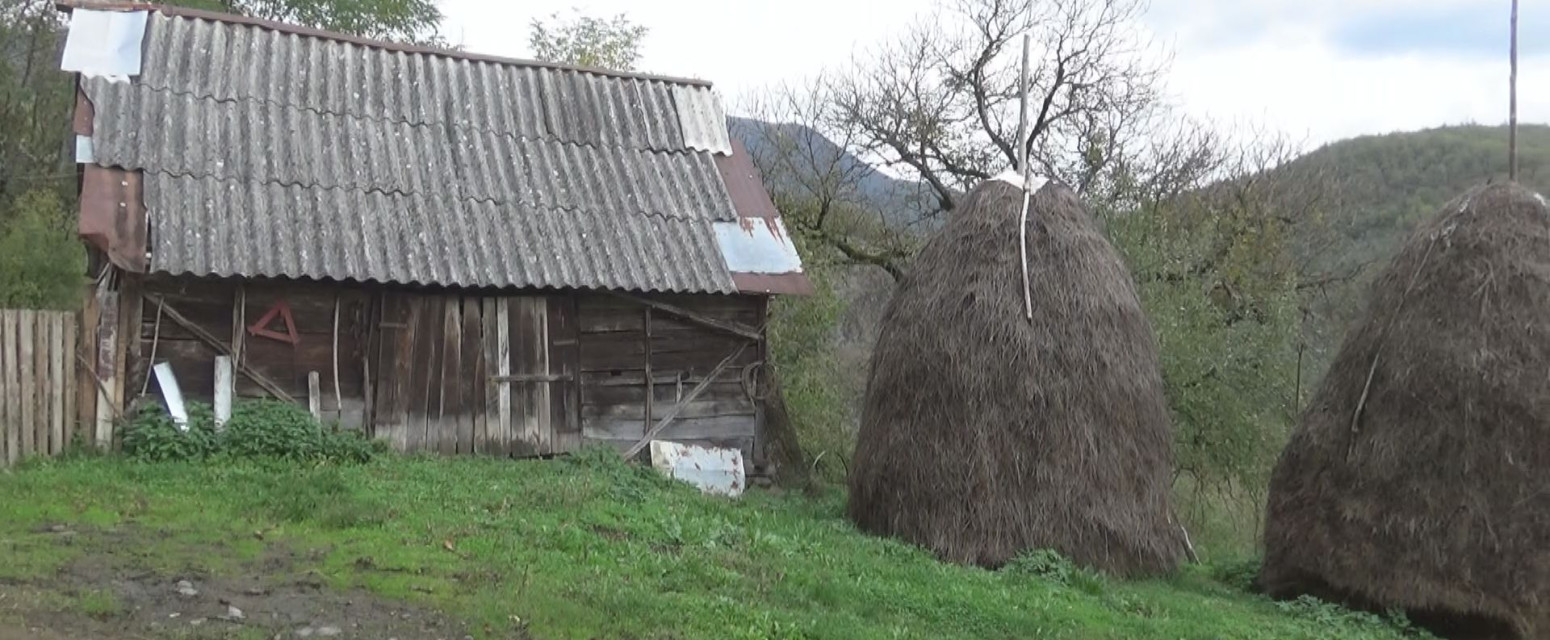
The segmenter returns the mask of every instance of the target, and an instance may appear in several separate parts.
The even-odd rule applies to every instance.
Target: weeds
[[[298,405],[270,400],[246,400],[234,404],[231,418],[221,430],[216,430],[214,412],[207,403],[189,402],[187,430],[181,429],[160,405],[146,404],[124,428],[121,444],[125,455],[141,461],[156,462],[201,460],[214,457],[355,463],[368,462],[386,449],[383,444],[368,439],[358,433],[321,425]]]

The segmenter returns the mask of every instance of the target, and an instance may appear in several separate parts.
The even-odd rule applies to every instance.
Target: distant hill
[[[921,209],[916,205],[925,194],[924,185],[913,181],[898,179],[879,171],[870,171],[858,184],[859,196],[872,208],[882,212],[887,222],[892,226],[918,228],[922,226],[919,213]],[[863,161],[812,129],[803,125],[788,123],[772,123],[748,118],[728,117],[728,123],[733,136],[737,137],[752,154],[760,154],[778,134],[785,134],[796,140],[813,140],[818,154],[821,158],[839,157],[841,166],[847,171],[865,165]],[[792,186],[777,184],[766,185],[772,190],[780,190]]]
[[[1329,222],[1344,244],[1335,266],[1350,265],[1365,260],[1387,258],[1399,242],[1421,221],[1435,214],[1442,205],[1470,187],[1491,180],[1506,180],[1508,136],[1507,127],[1470,125],[1354,138],[1329,144],[1304,155],[1281,169],[1287,171],[1315,168],[1331,170],[1341,206]],[[1519,127],[1519,182],[1542,192],[1550,190],[1550,125],[1528,125]]]

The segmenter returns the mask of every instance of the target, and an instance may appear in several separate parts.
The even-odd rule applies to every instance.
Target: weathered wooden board
[[[440,378],[441,373],[444,313],[444,306],[439,298],[422,297],[415,300],[418,323],[414,345],[414,364],[412,371],[409,417],[409,435],[407,447],[408,451],[434,450],[436,443],[431,434],[439,423]]]
[[[70,424],[77,419],[73,413],[78,382],[74,365],[77,344],[75,326],[78,318],[70,312],[0,309],[0,465],[11,464],[29,456],[48,456],[60,453],[68,443]]]
[[[436,409],[434,420],[428,420],[428,439],[434,442],[434,449],[443,454],[453,454],[457,452],[457,415],[460,409],[461,398],[457,379],[461,358],[461,332],[460,304],[456,296],[444,296],[439,299],[442,311],[442,330],[440,338],[442,356],[438,374],[433,384],[439,388],[435,401]]]
[[[554,434],[554,452],[571,452],[579,449],[582,442],[580,415],[581,399],[579,382],[576,378],[580,371],[579,334],[576,295],[551,296],[548,303],[549,315],[549,326],[550,372],[569,379],[551,385],[552,395],[552,410],[551,421]]]
[[[375,400],[373,433],[376,437],[384,439],[394,448],[401,451],[407,450],[409,426],[408,417],[412,388],[413,348],[418,319],[415,314],[417,306],[410,296],[393,293],[383,293],[381,319],[377,329],[381,334],[374,368],[377,394]]]
[[[484,352],[482,342],[482,324],[481,309],[478,298],[466,297],[461,300],[461,314],[460,349],[461,367],[458,375],[461,394],[458,416],[458,431],[459,453],[466,454],[477,453],[482,448],[479,434],[485,403],[483,368]]]
[[[23,313],[18,316],[17,331],[19,351],[18,368],[20,372],[20,394],[19,401],[21,406],[20,421],[14,428],[20,429],[20,447],[24,455],[31,455],[37,453],[36,432],[36,419],[37,373],[35,367],[35,354],[37,350],[34,333],[36,313]]]
[[[549,375],[548,299],[540,296],[521,296],[510,299],[512,375]],[[513,382],[513,421],[516,432],[514,454],[522,456],[552,453],[554,435],[552,427],[551,382]]]
[[[14,464],[21,456],[20,432],[21,418],[21,397],[20,378],[23,374],[19,363],[20,353],[18,330],[21,313],[12,311],[0,312],[0,428],[3,432],[4,460],[7,464]]]
[[[582,418],[608,417],[622,419],[632,419],[643,423],[645,416],[645,387],[593,387],[585,390],[587,401],[582,408]],[[718,382],[687,404],[679,415],[685,417],[710,417],[724,415],[755,415],[755,408],[738,383],[726,383]],[[651,410],[653,421],[663,419],[678,402],[674,389],[666,384],[657,388],[654,394]]]
[[[498,365],[496,373],[499,376],[510,376],[513,372],[512,364],[511,305],[510,300],[505,297],[495,300],[497,315],[496,356]],[[514,443],[516,439],[513,415],[513,395],[510,383],[497,383],[497,407],[499,427],[497,439],[500,453],[504,455],[511,455],[514,451]]]
[[[677,351],[651,354],[651,365],[654,375],[682,371],[702,374],[711,370],[729,353],[736,348],[736,341],[724,343],[708,337],[703,346],[693,350]],[[582,350],[581,365],[582,372],[643,372],[645,367],[643,354],[595,349],[589,345],[595,336],[583,335],[581,339]],[[755,349],[747,349],[734,360],[732,365],[738,369],[758,361],[760,357]]]
[[[246,282],[184,277],[155,276],[145,279],[143,288],[202,331],[218,339],[233,352],[238,371],[248,369],[274,382],[280,390],[301,402],[308,402],[308,374],[316,370],[321,378],[320,410],[327,419],[338,417],[345,428],[364,427],[367,365],[366,318],[373,293],[360,287],[331,283],[295,282]],[[170,362],[190,399],[211,402],[214,394],[213,363],[217,350],[196,341],[195,332],[167,318],[166,309],[159,309],[155,299],[141,306],[141,317],[129,334],[139,337],[130,352],[129,395],[137,394],[146,385],[149,368],[156,362]],[[248,326],[263,317],[282,298],[291,310],[300,342],[296,344],[248,334]],[[238,374],[234,387],[238,397],[268,397],[272,395],[244,374]],[[269,326],[284,331],[284,323],[277,317]]]
[[[481,336],[484,366],[478,382],[485,393],[484,412],[482,420],[483,432],[479,439],[478,454],[505,454],[505,426],[507,422],[501,402],[502,394],[507,392],[508,387],[491,383],[489,377],[509,373],[509,362],[503,358],[501,346],[505,328],[499,321],[505,317],[498,309],[505,302],[494,298],[480,299],[482,329]]]

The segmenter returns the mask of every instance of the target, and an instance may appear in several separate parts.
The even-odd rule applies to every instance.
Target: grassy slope
[[[1392,627],[1324,605],[1279,606],[1229,586],[1198,566],[1168,580],[1120,584],[1078,572],[1062,578],[1015,570],[993,572],[943,565],[910,546],[860,536],[842,519],[842,498],[753,493],[738,501],[712,498],[601,456],[569,462],[390,459],[359,467],[303,469],[245,464],[147,465],[109,459],[35,463],[0,476],[0,584],[27,584],[84,557],[164,573],[195,570],[218,574],[262,554],[269,544],[321,550],[313,567],[335,588],[362,587],[382,595],[435,607],[481,626],[487,638],[515,636],[518,618],[536,638],[1399,638]],[[62,545],[46,528],[59,524],[100,532],[143,532],[132,544],[94,544],[90,535]]]

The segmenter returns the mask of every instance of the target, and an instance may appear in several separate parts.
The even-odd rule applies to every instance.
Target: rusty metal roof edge
[[[710,88],[714,84],[707,80],[614,70],[473,53],[427,46],[390,42],[286,23],[232,14],[181,7],[121,0],[56,0],[55,5],[58,10],[66,12],[76,9],[111,11],[151,11],[170,16],[246,25],[302,36],[332,40],[386,50],[506,65],[585,73],[600,76],[661,82]]]
[[[811,295],[816,292],[811,280],[803,273],[799,272],[780,274],[766,274],[739,272],[732,272],[732,281],[740,293],[749,294],[798,295]]]
[[[715,155],[714,160],[740,219],[763,219],[768,224],[777,224],[781,216],[746,148],[735,135],[730,140],[733,153],[727,156]],[[801,271],[781,273],[759,273],[732,271],[731,276],[734,284],[741,293],[772,295],[813,295],[816,291],[807,275]]]

